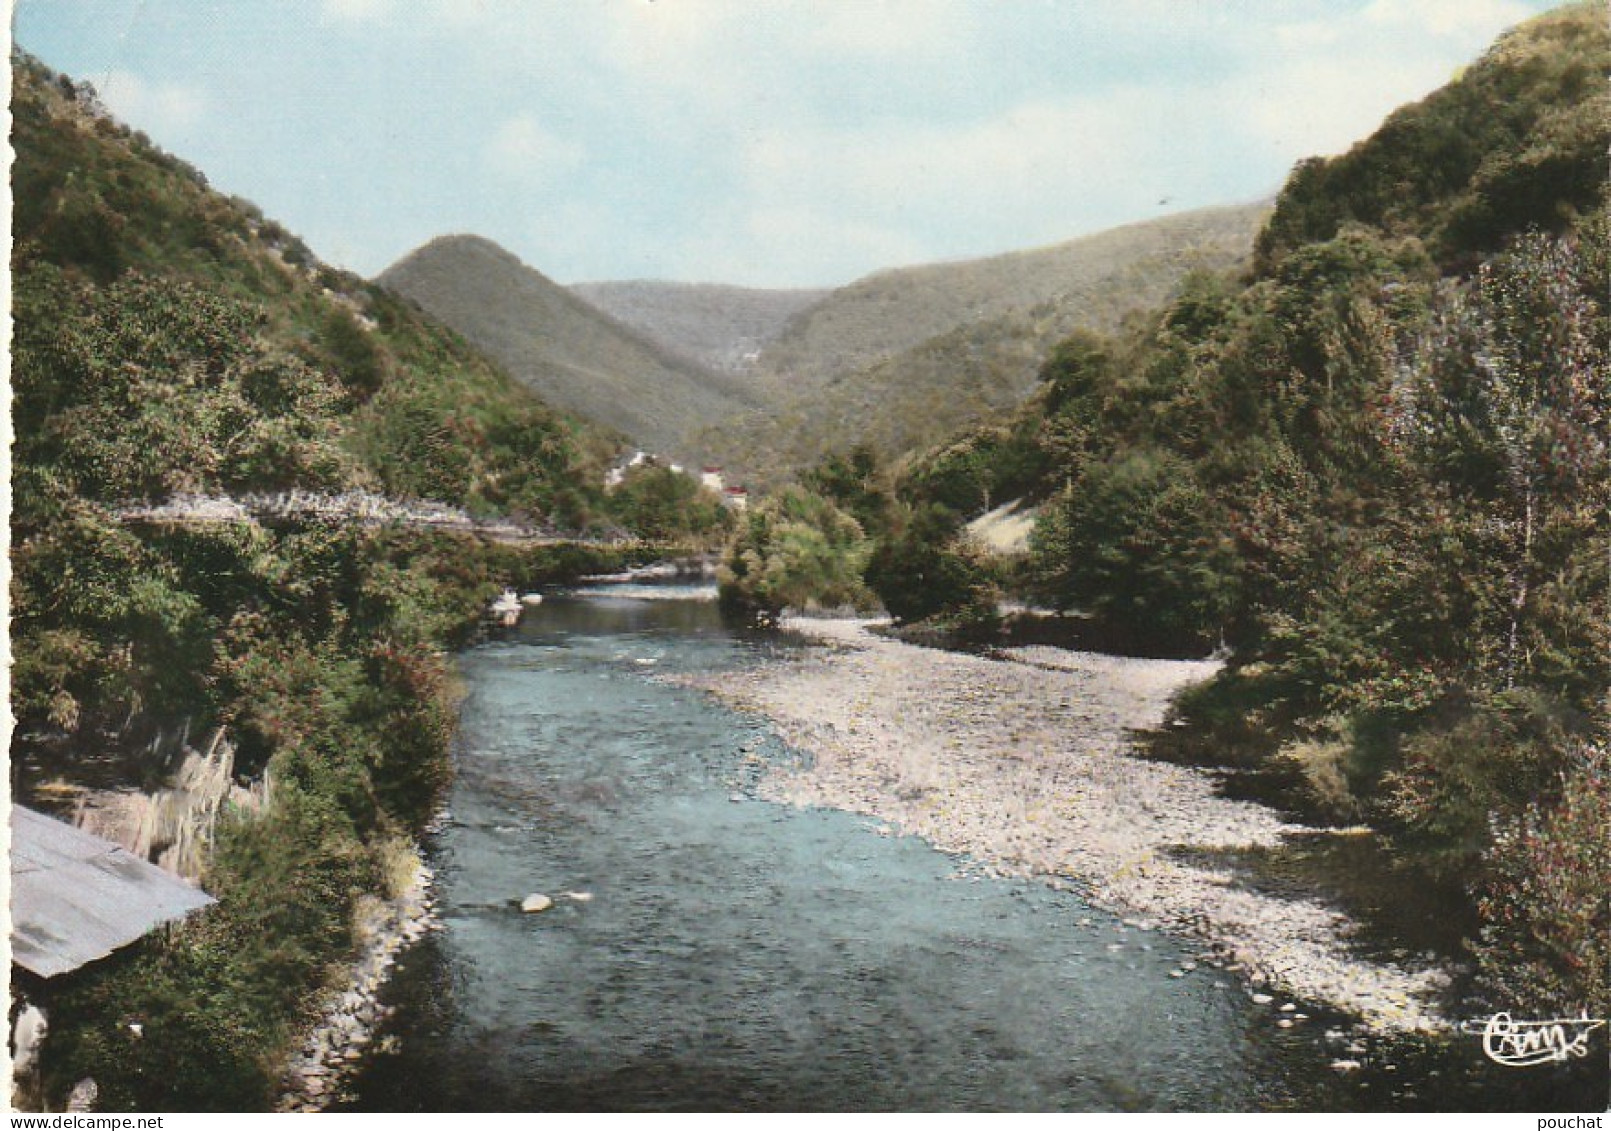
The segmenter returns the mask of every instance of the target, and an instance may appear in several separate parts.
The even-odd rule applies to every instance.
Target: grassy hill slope
[[[786,376],[792,384],[814,385],[859,370],[962,325],[1050,303],[1064,309],[1080,307],[1090,328],[1112,328],[1126,311],[1161,302],[1185,268],[1245,254],[1268,208],[1263,204],[1200,210],[1120,227],[1045,248],[1019,251],[982,259],[908,267],[878,273],[837,290],[795,318],[785,332],[762,354],[760,368]]]

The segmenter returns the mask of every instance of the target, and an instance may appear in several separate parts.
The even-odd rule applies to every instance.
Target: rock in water
[[[528,913],[536,913],[545,911],[553,907],[553,900],[548,896],[534,892],[523,899],[520,906],[522,911]]]

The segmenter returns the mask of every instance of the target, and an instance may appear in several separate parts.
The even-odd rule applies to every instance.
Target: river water
[[[1134,928],[1047,884],[986,877],[976,866],[847,813],[786,808],[754,799],[753,785],[769,760],[797,757],[768,738],[764,724],[655,677],[763,661],[780,643],[724,630],[712,602],[625,587],[553,597],[505,638],[470,651],[460,661],[469,691],[449,818],[431,845],[445,929],[409,953],[391,991],[400,1011],[388,1048],[365,1068],[350,1107],[363,1110],[1205,1110],[1291,1108],[1318,1110],[1419,1106],[1446,1094],[1462,1071],[1439,1060],[1443,1081],[1416,1079],[1415,1050],[1371,1050],[1360,1073],[1332,1072],[1319,1016],[1297,1030],[1278,1031],[1234,976],[1203,966],[1181,978],[1169,974],[1197,956],[1188,942]],[[551,911],[523,915],[517,903],[536,891],[556,900]]]

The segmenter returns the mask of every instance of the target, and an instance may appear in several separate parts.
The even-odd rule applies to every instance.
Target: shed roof
[[[70,971],[135,941],[158,925],[215,902],[209,895],[108,841],[24,807],[12,805],[11,881],[12,947],[14,963],[46,979]]]

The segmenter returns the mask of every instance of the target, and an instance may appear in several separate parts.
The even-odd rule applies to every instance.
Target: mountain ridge
[[[691,422],[755,407],[756,399],[744,383],[684,358],[598,308],[484,236],[461,233],[436,237],[388,267],[376,280],[451,327],[503,366],[515,379],[551,404],[623,433],[645,448],[686,456],[682,443]]]
[[[835,374],[856,371],[963,325],[1064,297],[1082,288],[1092,288],[1140,259],[1193,246],[1219,246],[1228,240],[1251,245],[1255,228],[1272,205],[1267,201],[1197,209],[1122,225],[1050,244],[967,259],[948,260],[884,269],[855,280],[799,314],[758,360],[761,369],[788,376],[792,382],[818,383]],[[878,317],[868,322],[866,307],[878,308]]]
[[[802,313],[759,362],[783,395],[766,409],[712,424],[697,436],[695,446],[763,483],[779,482],[833,453],[866,443],[887,461],[929,447],[953,432],[1013,411],[1034,391],[1040,366],[1056,343],[1077,329],[1116,330],[1127,315],[1164,303],[1190,273],[1232,271],[1250,260],[1255,236],[1271,206],[1257,203],[1196,210],[1025,251],[878,272],[841,289]],[[817,344],[846,326],[852,342],[818,349]],[[981,297],[1005,279],[998,297]],[[924,327],[944,327],[921,338]],[[940,301],[917,310],[934,294]]]

